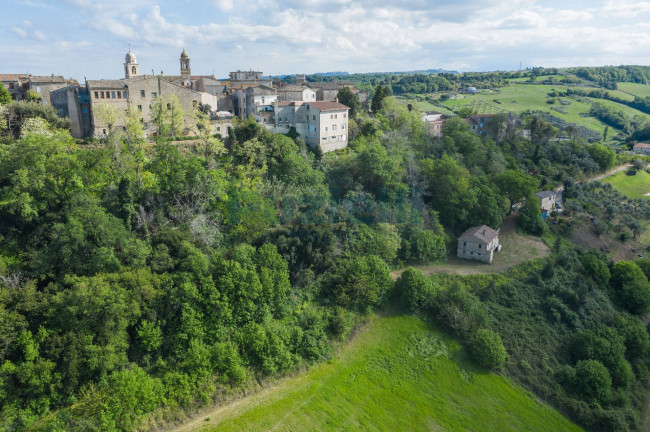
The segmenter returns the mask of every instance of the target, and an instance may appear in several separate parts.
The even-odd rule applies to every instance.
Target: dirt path
[[[632,166],[631,164],[625,164],[614,168],[596,176],[590,177],[586,179],[580,182],[588,182],[600,180],[609,177],[618,173]],[[560,186],[555,189],[556,192],[561,192],[564,190],[564,186]]]
[[[512,215],[504,219],[499,236],[499,240],[502,246],[502,250],[496,253],[492,265],[476,261],[467,260],[456,257],[453,250],[446,262],[417,266],[413,266],[427,275],[438,273],[453,273],[462,275],[496,273],[503,272],[514,266],[533,259],[547,257],[550,253],[550,249],[540,238],[532,236],[522,236],[517,233],[517,216]],[[391,272],[393,279],[397,279],[404,269]]]

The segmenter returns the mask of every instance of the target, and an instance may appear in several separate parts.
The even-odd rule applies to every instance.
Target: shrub
[[[333,280],[332,289],[336,303],[342,306],[360,310],[379,305],[392,286],[392,280],[389,269],[385,262],[378,257],[373,255],[350,258],[341,263],[338,271]]]
[[[402,303],[408,310],[412,312],[418,309],[428,307],[436,294],[437,288],[430,279],[424,276],[422,272],[411,267],[402,272],[400,277],[395,283],[395,290]]]
[[[606,367],[600,362],[596,360],[580,360],[574,369],[575,373],[573,380],[574,391],[582,398],[587,401],[600,402],[606,402],[611,399],[612,391],[612,383],[610,374]]]
[[[469,347],[475,361],[484,367],[491,369],[499,369],[504,366],[507,355],[500,336],[498,334],[487,329],[482,328],[477,331],[470,340]]]
[[[621,261],[613,266],[611,272],[611,285],[613,289],[614,300],[618,302],[629,311],[634,314],[641,314],[647,311],[650,304],[650,284],[647,278],[641,269],[633,261]]]

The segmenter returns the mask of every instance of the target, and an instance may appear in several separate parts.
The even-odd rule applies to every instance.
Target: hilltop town
[[[143,75],[135,54],[129,49],[124,60],[124,79],[89,79],[82,83],[59,76],[44,77],[25,74],[0,74],[0,81],[9,90],[12,100],[26,100],[29,89],[38,93],[44,105],[51,105],[61,117],[70,118],[72,136],[76,138],[103,138],[109,135],[109,123],[102,115],[102,106],[107,105],[119,111],[126,111],[129,106],[135,108],[141,117],[146,134],[154,140],[158,132],[151,110],[151,104],[158,97],[166,100],[171,94],[178,100],[185,115],[183,128],[178,132],[179,136],[192,134],[193,112],[200,107],[211,119],[213,133],[226,137],[232,126],[233,116],[244,118],[252,117],[260,124],[275,133],[286,133],[293,128],[311,146],[320,146],[324,152],[345,148],[348,143],[348,107],[338,102],[338,92],[343,88],[350,88],[364,106],[368,108],[368,93],[359,91],[350,81],[307,83],[304,74],[295,76],[295,82],[290,84],[264,76],[261,71],[232,71],[228,79],[218,79],[213,75],[192,75],[190,55],[184,50],[179,56],[179,75]],[[110,126],[124,127],[124,120]]]

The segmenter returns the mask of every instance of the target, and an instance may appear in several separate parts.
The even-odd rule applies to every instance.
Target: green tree
[[[611,147],[599,143],[595,143],[586,147],[587,150],[592,158],[599,166],[601,170],[605,170],[614,166],[616,159],[616,155],[614,151]]]
[[[500,335],[488,329],[483,328],[476,331],[469,341],[469,347],[473,357],[480,365],[489,369],[499,369],[504,366],[507,356],[506,350],[503,344]]]
[[[399,297],[401,302],[408,310],[412,312],[422,308],[428,308],[432,303],[436,294],[440,288],[436,285],[420,271],[408,266],[402,273],[395,283],[395,292]]]
[[[337,304],[353,309],[364,310],[369,307],[379,305],[392,286],[392,280],[389,268],[378,256],[360,256],[346,259],[341,263],[332,283],[331,289]]]
[[[540,235],[544,232],[545,226],[541,216],[540,199],[535,196],[531,195],[526,198],[524,206],[519,215],[518,222],[518,226],[526,232],[537,235]]]
[[[466,119],[476,114],[477,112],[472,107],[468,106],[464,106],[462,107],[461,107],[458,113],[459,117]]]
[[[382,108],[382,103],[385,98],[390,95],[390,88],[380,85],[375,88],[371,103],[371,110],[375,113],[379,113]]]
[[[509,200],[511,205],[517,203],[523,199],[533,194],[537,189],[539,183],[536,179],[522,171],[511,169],[499,174],[494,177],[494,182]],[[508,211],[510,215],[512,210]]]
[[[1,85],[0,88],[0,105],[5,105],[11,103],[12,100],[9,91],[3,86],[5,85]]]
[[[29,102],[35,102],[40,103],[42,100],[41,95],[33,89],[29,89],[26,94],[28,103]]]
[[[156,126],[160,137],[169,137],[173,138],[177,136],[182,132],[184,121],[184,113],[179,99],[175,94],[171,93],[170,94],[160,95],[153,99],[150,105],[150,109],[152,121]]]
[[[339,103],[348,106],[350,109],[350,118],[356,118],[357,114],[361,111],[361,105],[358,97],[349,87],[344,87],[338,92],[337,96]]]
[[[596,360],[580,360],[577,364],[574,370],[575,373],[573,381],[573,386],[578,395],[588,401],[607,402],[611,399],[612,391],[612,382],[610,374],[606,367],[600,362]]]
[[[618,302],[629,311],[634,314],[642,314],[648,311],[650,304],[650,284],[647,278],[641,269],[633,261],[621,261],[613,265],[611,272],[612,276],[610,281],[613,291],[614,300]]]

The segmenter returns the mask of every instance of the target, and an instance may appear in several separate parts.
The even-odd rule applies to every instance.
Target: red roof
[[[308,102],[307,105],[312,106],[317,109],[321,111],[348,110],[350,108],[346,106],[337,102],[325,101],[320,101],[318,102]]]
[[[29,74],[0,74],[0,81],[17,81],[18,79],[22,79],[29,78]]]

